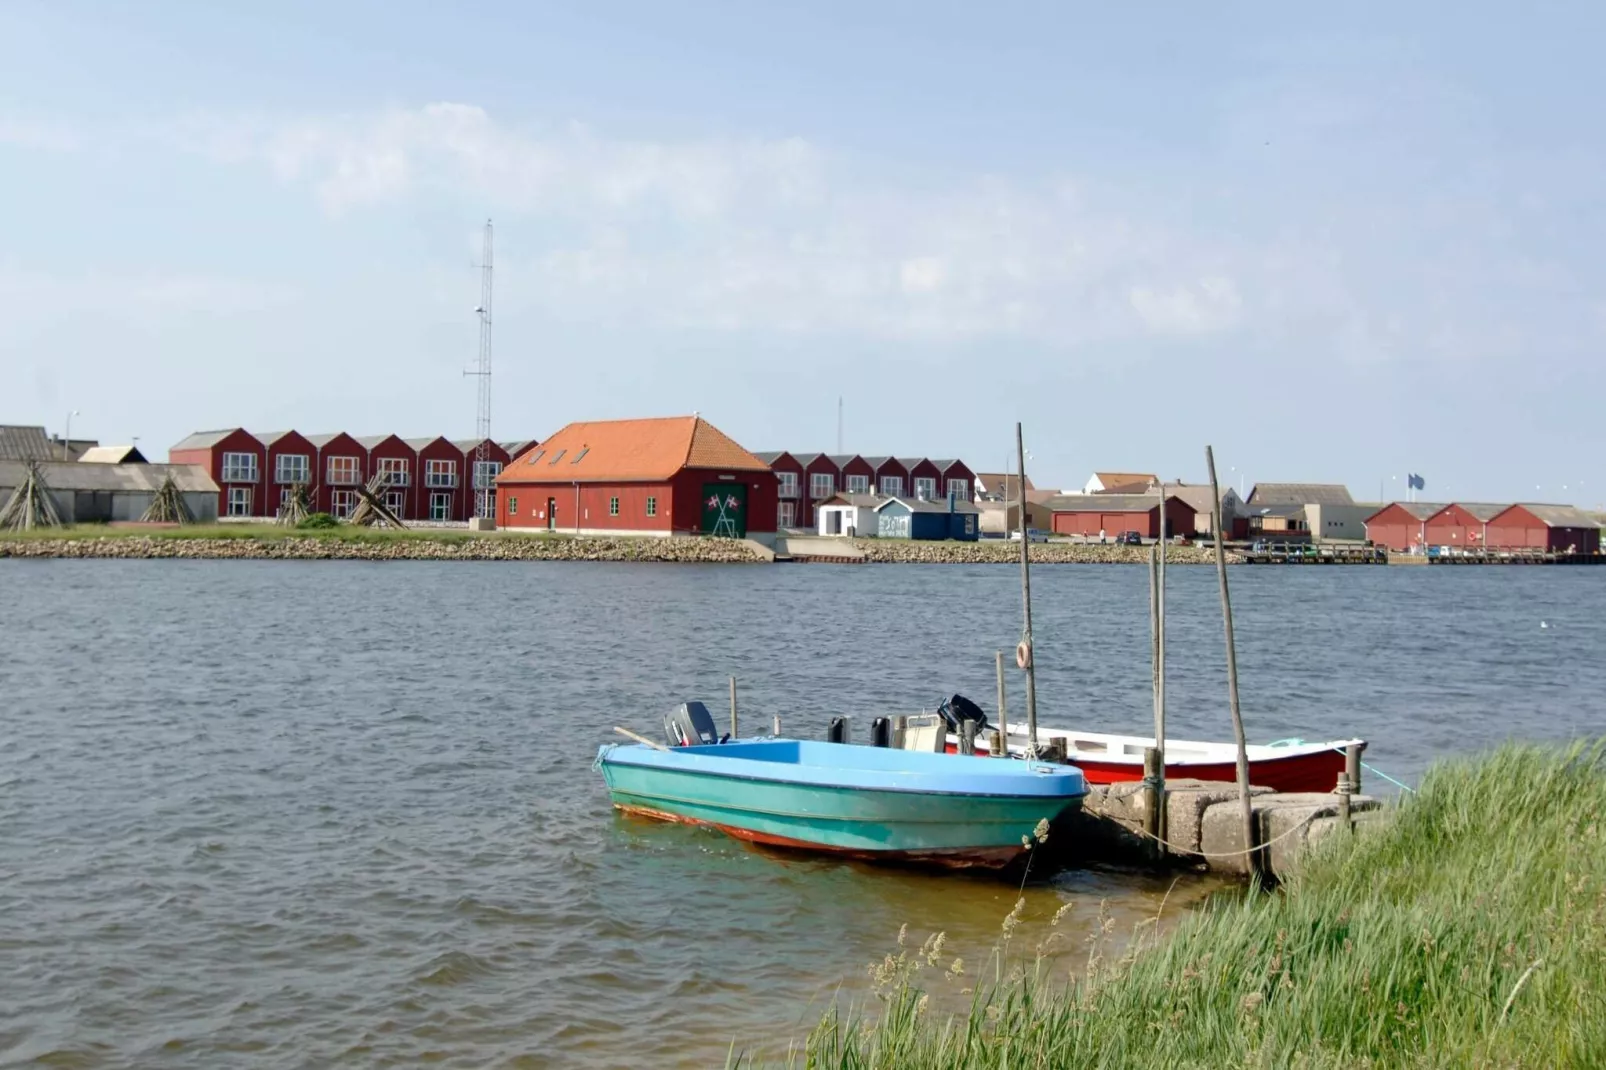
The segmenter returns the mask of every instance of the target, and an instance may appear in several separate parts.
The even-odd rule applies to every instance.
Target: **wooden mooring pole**
[[[1002,749],[994,748],[990,752],[996,757],[1008,758],[1008,730],[1006,706],[1006,693],[1004,655],[1002,651],[995,651],[996,687],[997,733],[1003,740]]]
[[[734,740],[739,737],[739,728],[736,678],[732,674],[729,678],[730,730],[730,737]]]
[[[1035,662],[1033,643],[1029,564],[1029,547],[1030,543],[1025,494],[1026,474],[1024,464],[1023,432],[1021,423],[1017,422],[1016,430],[1021,528],[1021,575],[1023,595],[1023,636],[1019,649],[1018,660],[1026,673],[1025,694],[1029,755],[1035,758],[1038,754],[1038,741],[1036,711]]]
[[[1206,445],[1207,463],[1212,491],[1212,529],[1220,595],[1223,610],[1230,710],[1237,746],[1236,770],[1242,808],[1244,850],[1251,850],[1257,846],[1249,787],[1246,739],[1241,716],[1234,635],[1224,549],[1223,512],[1212,446]],[[1259,874],[1261,864],[1260,852],[1249,855],[1251,871]]]

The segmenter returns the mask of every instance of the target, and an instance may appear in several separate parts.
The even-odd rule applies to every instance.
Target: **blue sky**
[[[1105,5],[602,3],[545,7],[488,0],[462,9],[413,2],[132,3],[8,0],[0,20],[0,421],[62,425],[161,454],[190,429],[220,427],[471,435],[480,224],[493,216],[497,238],[495,434],[543,435],[570,420],[700,411],[751,448],[834,449],[839,394],[851,452],[960,456],[986,469],[1003,464],[1017,418],[1025,421],[1034,475],[1047,485],[1080,485],[1095,467],[1202,479],[1204,443],[1247,479],[1342,481],[1364,499],[1422,472],[1431,498],[1606,500],[1599,405],[1606,326],[1606,159],[1598,113],[1606,82],[1594,52],[1606,26],[1598,5]]]

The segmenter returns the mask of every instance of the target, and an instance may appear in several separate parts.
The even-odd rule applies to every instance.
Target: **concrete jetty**
[[[1167,780],[1160,834],[1168,846],[1162,848],[1146,835],[1150,794],[1143,781],[1091,786],[1081,809],[1068,821],[1068,848],[1078,860],[1121,864],[1201,867],[1226,874],[1248,875],[1257,862],[1261,872],[1278,878],[1291,873],[1301,852],[1342,827],[1343,800],[1337,793],[1279,793],[1268,788],[1250,787],[1255,844],[1245,844],[1240,796],[1236,784],[1193,780]],[[1383,818],[1382,802],[1368,795],[1349,795],[1350,822],[1357,827]]]

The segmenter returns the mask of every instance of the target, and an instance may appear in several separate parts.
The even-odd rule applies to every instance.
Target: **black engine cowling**
[[[958,732],[960,728],[960,722],[968,720],[976,722],[976,730],[978,735],[987,730],[988,724],[984,711],[975,703],[962,695],[955,694],[938,706],[937,712],[944,720],[949,731]]]

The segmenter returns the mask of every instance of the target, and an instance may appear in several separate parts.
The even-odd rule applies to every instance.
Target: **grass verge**
[[[1161,938],[1140,930],[1118,958],[1103,958],[1108,923],[1095,924],[1087,955],[1067,975],[1064,958],[1010,954],[1025,942],[1017,907],[964,1012],[942,1014],[933,1009],[963,976],[929,950],[892,954],[876,968],[876,995],[868,1007],[829,1010],[790,1063],[811,1068],[1242,1067],[1549,1067],[1606,1065],[1606,765],[1602,742],[1562,750],[1512,744],[1481,758],[1437,765],[1390,822],[1355,838],[1331,836],[1290,881],[1271,894],[1248,892],[1221,897]]]

